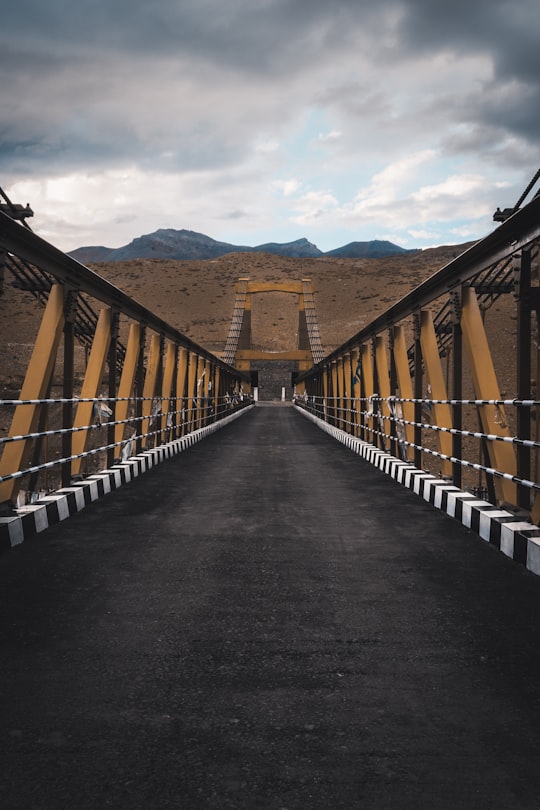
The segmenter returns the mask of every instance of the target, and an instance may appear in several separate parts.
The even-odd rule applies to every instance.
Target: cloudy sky
[[[540,17],[538,0],[216,0],[19,0],[3,4],[0,31],[0,185],[16,203],[30,203],[36,214],[31,224],[35,231],[65,251],[85,244],[117,247],[158,228],[188,228],[228,242],[249,245],[306,237],[324,251],[356,240],[389,239],[405,247],[463,243],[492,231],[494,208],[512,206],[540,165]]]

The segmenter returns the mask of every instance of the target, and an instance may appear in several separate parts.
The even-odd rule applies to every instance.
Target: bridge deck
[[[539,808],[540,804],[540,702],[538,698],[540,580],[377,471],[287,407],[258,407],[209,439],[0,558],[2,747],[1,806],[6,809],[187,808],[365,808],[376,810]]]

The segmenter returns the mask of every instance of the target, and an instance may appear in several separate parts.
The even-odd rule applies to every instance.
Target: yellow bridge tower
[[[323,359],[324,354],[315,309],[311,280],[306,278],[297,281],[253,282],[247,277],[239,279],[236,286],[236,300],[229,332],[223,356],[223,360],[241,371],[250,371],[252,361],[297,361],[299,372],[308,370]],[[287,293],[298,296],[298,335],[297,346],[285,351],[277,352],[256,350],[252,346],[251,316],[253,295],[272,292]],[[299,394],[303,392],[303,382],[300,386]]]

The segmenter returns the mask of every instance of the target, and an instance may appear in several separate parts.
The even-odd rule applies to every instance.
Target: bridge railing
[[[5,511],[34,499],[36,493],[54,490],[127,456],[171,441],[219,420],[250,403],[248,377],[197,344],[97,274],[50,245],[28,229],[0,211],[0,259],[3,281],[7,272],[13,276],[13,285],[33,294],[44,310],[20,391],[12,398],[0,399],[0,503]],[[5,359],[8,348],[2,347]]]
[[[424,468],[461,485],[466,478],[468,488],[476,495],[496,503],[497,499],[492,479],[505,480],[532,492],[540,492],[540,484],[537,480],[523,479],[490,466],[486,463],[443,453],[436,448],[437,434],[446,434],[461,441],[474,440],[478,443],[475,449],[469,441],[469,458],[479,458],[486,457],[485,449],[488,442],[501,442],[533,451],[537,454],[540,449],[540,441],[522,439],[518,437],[485,433],[477,430],[460,430],[435,424],[430,421],[414,422],[403,418],[403,404],[421,405],[423,412],[431,414],[434,407],[439,405],[483,407],[492,406],[498,409],[540,408],[540,401],[533,400],[522,402],[514,400],[447,400],[415,399],[405,400],[398,397],[382,398],[375,394],[368,399],[351,399],[351,407],[342,407],[329,399],[313,397],[298,398],[295,403],[315,416],[344,430],[405,461],[413,460],[417,452],[426,456],[421,463]],[[407,427],[422,431],[420,444],[407,440]],[[453,475],[443,476],[443,462],[452,464]],[[536,455],[534,466],[537,475],[539,459]],[[423,416],[423,420],[429,420],[430,416]]]
[[[448,264],[300,377],[306,391],[295,403],[332,425],[497,504],[504,504],[540,523],[540,401],[536,397],[540,368],[538,319],[540,310],[540,196],[536,196],[529,204],[511,216],[491,234]]]
[[[48,411],[46,421],[50,424],[60,424],[62,408],[66,405],[75,407],[82,403],[91,403],[93,420],[91,424],[68,428],[56,427],[37,432],[0,438],[0,450],[9,444],[19,442],[34,442],[40,449],[27,467],[7,473],[0,478],[0,484],[27,480],[29,486],[20,493],[24,502],[43,492],[53,491],[73,480],[72,467],[77,462],[83,476],[127,459],[143,451],[168,443],[228,416],[252,403],[251,397],[231,395],[216,401],[209,397],[195,398],[189,408],[187,398],[164,401],[161,397],[150,399],[151,413],[149,417],[135,416],[120,420],[113,420],[114,406],[127,400],[117,398],[112,400],[105,397],[97,399],[0,400],[0,408],[6,409],[39,407]],[[88,433],[85,451],[63,457],[62,451],[77,433]],[[144,398],[129,399],[130,410],[135,414],[138,404],[148,401]],[[115,442],[114,435],[119,429],[125,437]],[[142,428],[145,421],[148,429]]]

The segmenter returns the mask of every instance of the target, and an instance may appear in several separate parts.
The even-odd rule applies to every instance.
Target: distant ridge
[[[383,240],[373,240],[365,242],[352,242],[342,247],[329,251],[325,255],[333,257],[352,258],[382,258],[391,255],[417,252],[418,249],[408,250],[398,246],[391,242]]]
[[[203,234],[188,230],[160,229],[152,233],[135,238],[127,245],[115,249],[102,246],[90,246],[77,248],[68,254],[83,264],[92,263],[126,261],[137,259],[148,259],[197,260],[213,259],[231,253],[261,252],[297,258],[313,258],[327,256],[349,258],[377,258],[404,253],[413,252],[387,241],[374,240],[370,242],[353,242],[340,248],[324,253],[305,238],[286,243],[268,243],[253,247],[235,245],[215,240]]]
[[[256,252],[263,252],[278,255],[283,255],[291,257],[301,257],[305,258],[316,257],[324,255],[315,245],[311,243],[304,237],[295,241],[287,243],[268,243],[252,248],[247,249]]]

